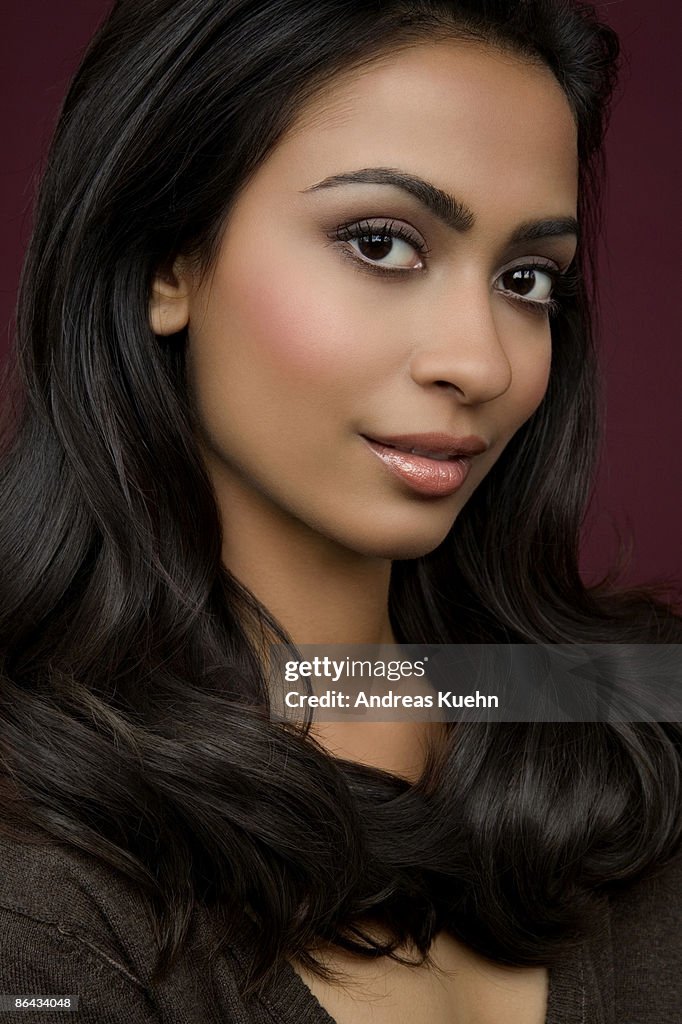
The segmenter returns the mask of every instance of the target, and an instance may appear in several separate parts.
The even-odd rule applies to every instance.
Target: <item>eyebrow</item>
[[[418,176],[392,168],[367,168],[331,175],[303,190],[304,193],[354,183],[368,183],[394,186],[406,192],[415,198],[446,226],[459,232],[466,232],[474,226],[475,216],[472,210],[450,194]],[[509,241],[514,243],[564,235],[579,235],[578,222],[574,217],[560,216],[522,223],[514,230]]]

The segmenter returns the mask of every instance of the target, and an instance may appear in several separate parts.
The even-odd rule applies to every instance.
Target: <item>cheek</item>
[[[217,285],[220,292],[215,296],[218,306],[229,310],[229,332],[239,339],[238,346],[249,378],[255,386],[269,382],[279,389],[285,382],[290,390],[298,383],[309,388],[317,385],[346,391],[358,367],[362,339],[361,316],[354,307],[344,282],[330,280],[306,262],[280,260],[265,269],[246,265],[235,274],[228,273]]]
[[[516,353],[513,371],[513,389],[512,413],[513,417],[512,430],[516,430],[532,415],[541,403],[547,390],[551,366],[551,338],[548,325],[542,334],[530,345],[520,346]]]
[[[547,390],[551,367],[551,341],[548,341],[539,357],[531,363],[528,369],[527,385],[528,399],[534,411],[543,399]]]

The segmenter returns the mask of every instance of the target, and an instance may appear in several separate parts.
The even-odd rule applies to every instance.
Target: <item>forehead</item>
[[[454,40],[415,44],[383,56],[362,69],[336,77],[305,107],[268,162],[274,178],[297,180],[303,188],[327,174],[372,165],[394,166],[425,177],[441,187],[452,190],[473,209],[503,213],[495,208],[500,204],[513,216],[515,205],[523,215],[553,213],[574,214],[577,196],[577,129],[566,96],[548,67],[480,43]]]

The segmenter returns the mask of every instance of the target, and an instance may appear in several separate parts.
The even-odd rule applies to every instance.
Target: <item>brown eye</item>
[[[390,260],[382,264],[388,268],[403,269],[418,269],[423,265],[419,259],[416,267],[414,261],[415,253],[414,248],[410,243],[390,235],[382,234],[361,235],[355,239],[351,240],[351,244],[357,243],[357,251],[366,259],[374,262]]]
[[[389,255],[393,247],[394,241],[391,236],[385,235],[373,235],[369,236],[363,236],[357,239],[358,243],[358,248],[362,255],[369,259],[376,260],[382,259]]]
[[[549,269],[527,266],[514,268],[503,273],[498,280],[502,283],[503,290],[534,301],[543,302],[549,300],[554,284],[554,276]]]
[[[388,222],[374,224],[365,221],[356,224],[339,226],[331,237],[349,243],[353,252],[357,254],[357,263],[363,268],[383,273],[391,273],[409,270],[423,270],[425,265],[423,258],[429,251],[424,242],[410,231],[405,225]]]

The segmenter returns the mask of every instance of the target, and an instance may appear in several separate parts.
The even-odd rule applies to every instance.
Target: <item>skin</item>
[[[511,232],[530,220],[576,216],[578,160],[575,122],[562,89],[547,68],[473,42],[448,40],[419,44],[392,52],[363,70],[337,78],[312,102],[243,189],[228,218],[217,258],[209,274],[199,279],[182,258],[155,282],[150,317],[156,333],[169,334],[189,324],[188,381],[201,428],[200,445],[224,517],[224,563],[271,610],[297,643],[393,643],[387,598],[392,560],[422,557],[443,542],[461,509],[545,394],[552,357],[548,315],[521,306],[505,272],[538,260],[560,271],[567,267],[575,254],[576,238],[570,234],[510,245]],[[389,472],[360,437],[432,431],[479,436],[490,447],[474,458],[466,482],[450,497],[423,497]],[[333,751],[415,777],[423,760],[424,726],[393,723],[363,730],[329,727],[318,734]],[[413,197],[393,186],[363,183],[306,191],[332,174],[369,167],[389,167],[421,176],[469,206],[474,222],[465,232],[444,226]],[[329,239],[339,225],[364,221],[378,229],[388,220],[406,227],[431,250],[425,258],[399,238],[385,256],[357,241]],[[540,272],[531,297],[548,297],[550,279]],[[363,263],[393,268],[394,274],[380,276],[362,268]]]
[[[197,279],[182,258],[155,282],[150,315],[156,333],[172,333],[189,324],[188,378],[200,425],[200,444],[224,519],[224,563],[277,617],[298,643],[393,643],[387,608],[391,560],[420,557],[441,544],[468,499],[545,395],[552,356],[549,319],[519,304],[500,274],[537,259],[562,271],[572,261],[577,240],[571,234],[510,246],[511,232],[530,220],[575,216],[577,200],[576,128],[562,90],[546,68],[474,43],[437,41],[394,52],[361,72],[337,79],[309,106],[243,190],[229,218],[212,273]],[[328,962],[346,971],[347,986],[326,985],[299,964],[295,967],[338,1024],[379,1024],[426,1019],[438,1024],[544,1024],[549,980],[545,969],[511,969],[491,964],[443,932],[430,951],[443,974],[365,961],[330,950]],[[359,437],[436,430],[481,437],[490,447],[474,459],[466,483],[451,496],[434,499],[417,495],[386,469]],[[421,723],[326,723],[311,734],[332,752],[416,779],[421,769],[425,743],[431,735]],[[332,174],[368,167],[389,167],[419,175],[468,205],[474,221],[467,231],[448,229],[414,199],[387,185],[361,184],[306,191]],[[339,224],[361,221],[406,225],[429,246],[425,271],[418,254],[400,239],[381,261],[395,269],[395,276],[376,276],[350,261],[349,255],[370,260],[377,250],[328,238]]]

